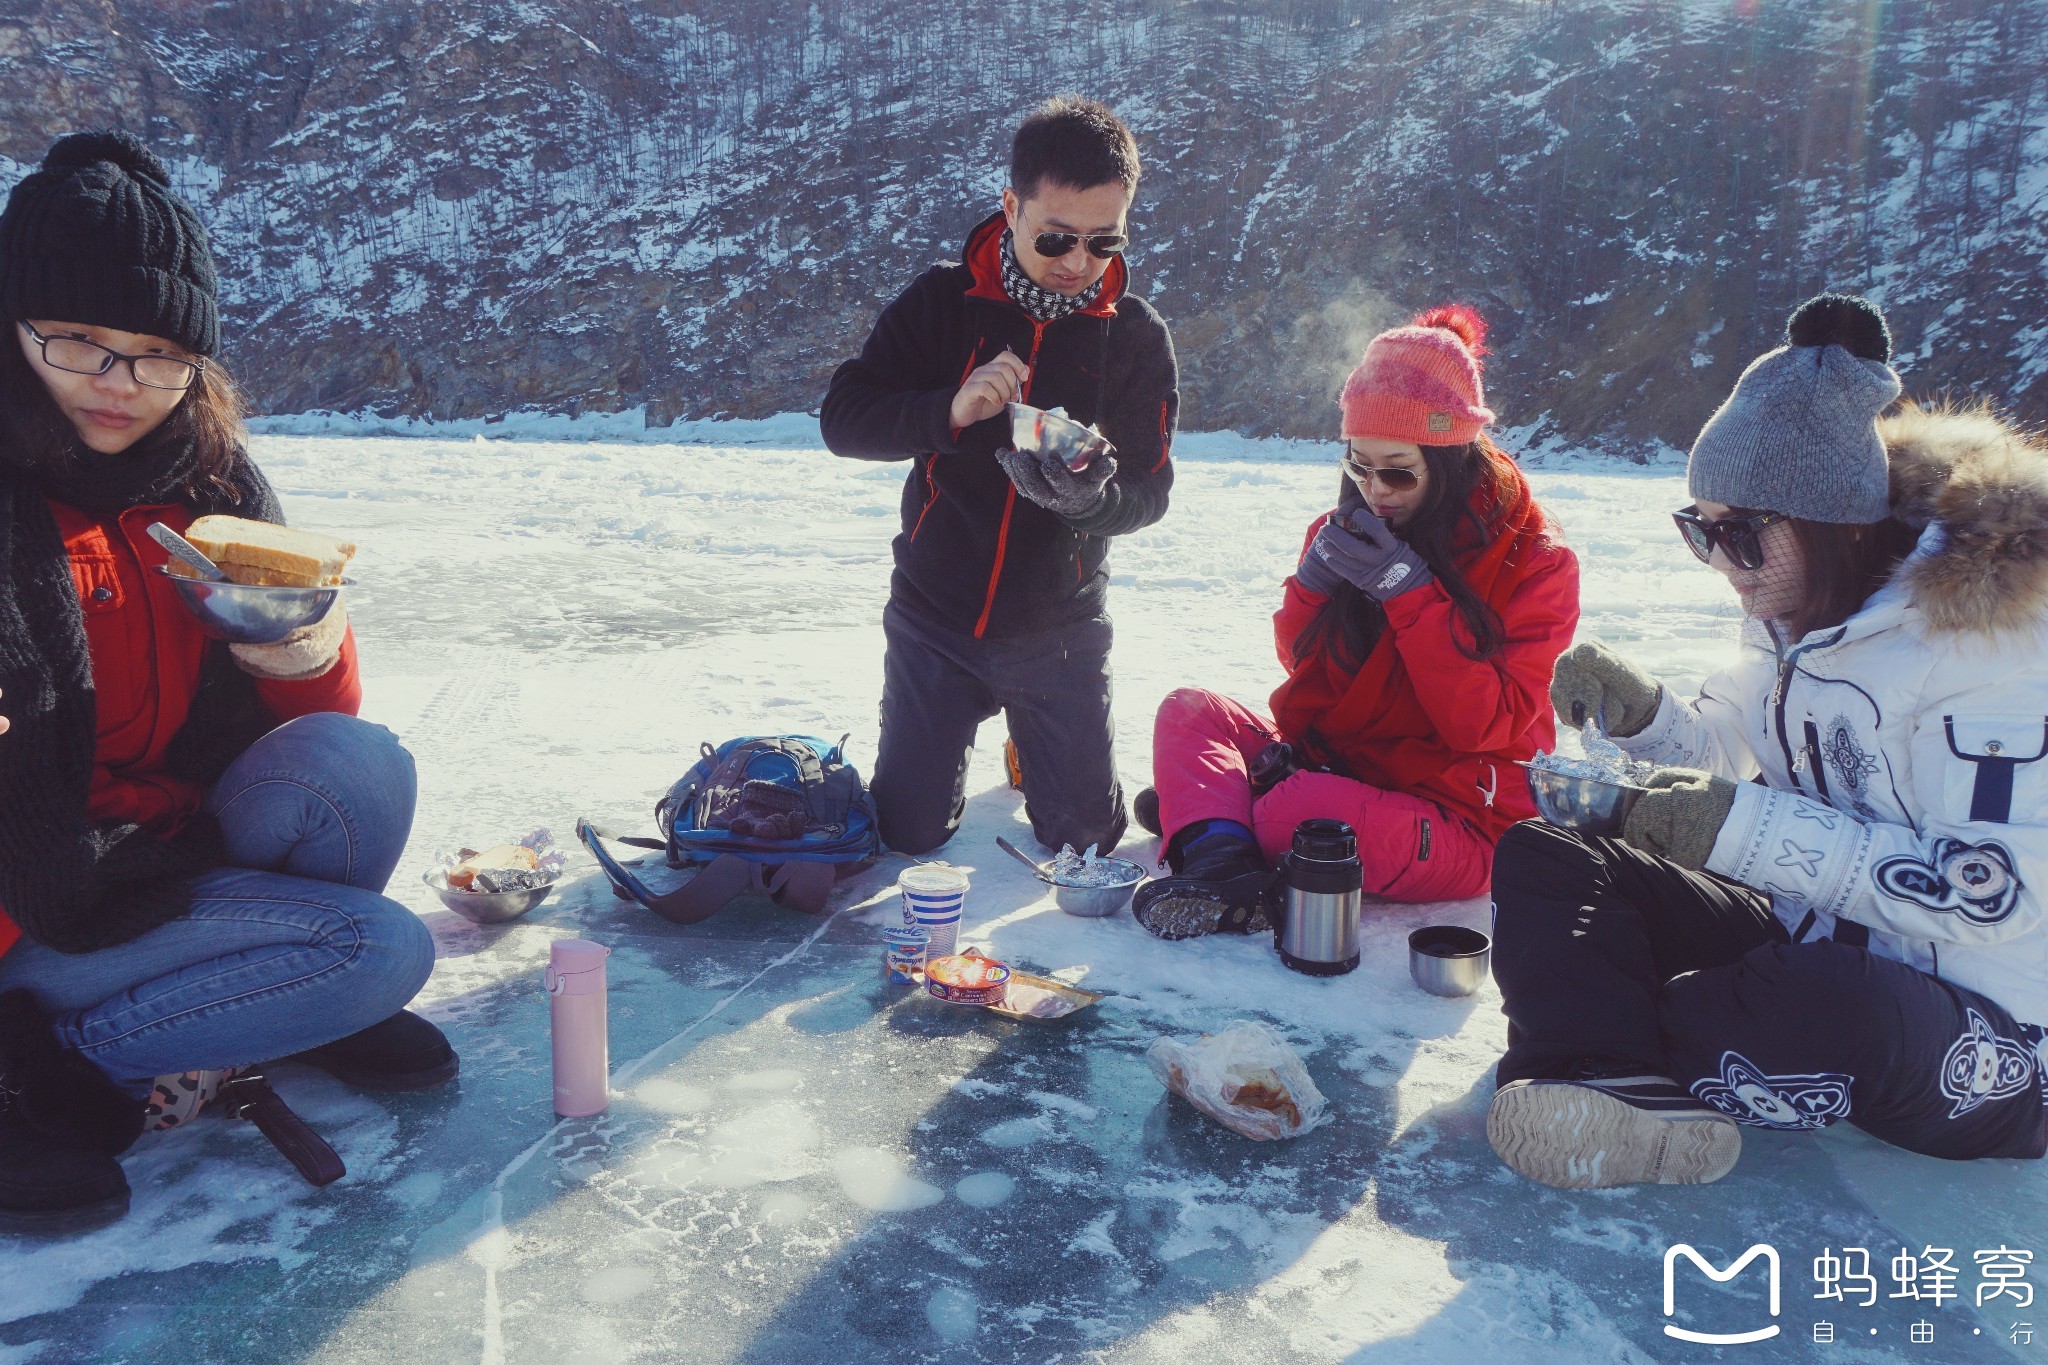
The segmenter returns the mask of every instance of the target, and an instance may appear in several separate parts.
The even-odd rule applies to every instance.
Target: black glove
[[[1035,504],[1068,519],[1083,516],[1095,510],[1105,497],[1105,486],[1117,471],[1117,460],[1108,454],[1099,455],[1080,473],[1070,471],[1059,457],[1048,452],[1027,453],[1005,448],[994,453],[1019,493]]]
[[[1423,558],[1397,536],[1370,508],[1360,505],[1346,516],[1334,515],[1320,529],[1296,571],[1296,579],[1304,589],[1327,597],[1346,581],[1381,603],[1431,581],[1432,574]]]

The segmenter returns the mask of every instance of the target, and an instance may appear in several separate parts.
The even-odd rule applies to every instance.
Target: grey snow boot
[[[1633,1184],[1706,1184],[1728,1175],[1741,1155],[1741,1131],[1733,1120],[1693,1098],[1667,1076],[1582,1076],[1572,1079],[1524,1079],[1501,1086],[1491,1102],[1486,1126],[1490,1144],[1506,1165],[1528,1178],[1561,1189],[1594,1189]]]

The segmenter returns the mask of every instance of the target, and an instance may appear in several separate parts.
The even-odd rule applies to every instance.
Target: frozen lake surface
[[[296,522],[360,540],[353,608],[369,681],[366,713],[405,736],[424,782],[415,834],[391,891],[433,926],[441,959],[421,1003],[463,1054],[460,1084],[427,1096],[371,1097],[299,1068],[276,1068],[280,1091],[341,1150],[349,1177],[312,1191],[249,1125],[214,1120],[143,1140],[126,1159],[135,1211],[120,1225],[71,1242],[0,1241],[0,1362],[157,1360],[496,1361],[1562,1361],[1720,1358],[1664,1336],[1667,1321],[1710,1332],[1782,1324],[1781,1336],[1729,1359],[2048,1359],[2008,1329],[2048,1309],[1972,1303],[1974,1248],[2048,1248],[2048,1173],[2030,1163],[1946,1164],[1893,1152],[1843,1126],[1817,1138],[1750,1131],[1740,1167],[1715,1187],[1562,1194],[1513,1178],[1487,1149],[1482,1123],[1505,1030],[1496,992],[1440,1001],[1408,983],[1404,936],[1424,922],[1486,923],[1484,903],[1370,910],[1361,969],[1330,981],[1288,973],[1264,939],[1153,940],[1128,917],[1072,919],[992,843],[998,833],[1030,846],[1018,798],[1001,783],[1000,720],[983,729],[966,825],[944,855],[973,874],[963,943],[1112,995],[1067,1022],[1011,1022],[884,987],[878,929],[895,914],[892,861],[853,884],[823,921],[746,900],[687,930],[613,898],[581,849],[555,896],[524,922],[482,929],[446,912],[420,882],[442,849],[499,842],[546,824],[566,843],[579,814],[638,830],[702,742],[749,732],[851,733],[853,761],[871,767],[881,672],[880,618],[903,468],[838,461],[815,449],[264,436],[256,448]],[[1181,462],[1172,513],[1113,550],[1119,761],[1132,792],[1148,782],[1151,714],[1167,690],[1193,683],[1261,704],[1279,678],[1268,620],[1309,520],[1335,497],[1335,470],[1218,444]],[[1681,548],[1666,514],[1686,499],[1675,471],[1531,471],[1585,565],[1585,635],[1605,639],[1685,687],[1731,651],[1737,619],[1730,595]],[[1154,1037],[1208,1031],[1261,1018],[1288,1035],[1333,1106],[1333,1121],[1293,1143],[1248,1142],[1167,1097],[1142,1060]],[[543,960],[554,937],[609,944],[615,1103],[603,1117],[557,1122],[551,1112]],[[1757,1284],[1686,1279],[1675,1319],[1663,1316],[1663,1254],[1682,1241],[1722,1266],[1759,1241],[1783,1257],[1783,1313],[1768,1319]],[[1954,1247],[1962,1297],[1938,1308],[1888,1297],[1893,1255]],[[1814,1258],[1850,1246],[1869,1250],[1878,1302],[1815,1300]],[[1921,1318],[1938,1334],[1932,1347],[1907,1342]]]

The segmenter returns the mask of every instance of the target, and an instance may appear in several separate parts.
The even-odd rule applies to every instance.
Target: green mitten
[[[1655,716],[1663,690],[1658,681],[1603,645],[1589,640],[1573,646],[1557,660],[1549,693],[1555,711],[1576,729],[1604,712],[1606,734],[1625,738],[1640,733]]]
[[[1622,839],[1642,850],[1694,871],[1703,870],[1737,793],[1736,783],[1701,771],[1682,768],[1662,768],[1643,784],[1650,789],[1640,798],[1625,821]]]

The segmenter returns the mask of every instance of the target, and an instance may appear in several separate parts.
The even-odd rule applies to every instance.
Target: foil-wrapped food
[[[549,830],[537,829],[516,843],[500,844],[481,850],[462,848],[440,856],[449,889],[485,894],[534,889],[549,885],[560,876],[566,864],[566,854],[555,846]]]

